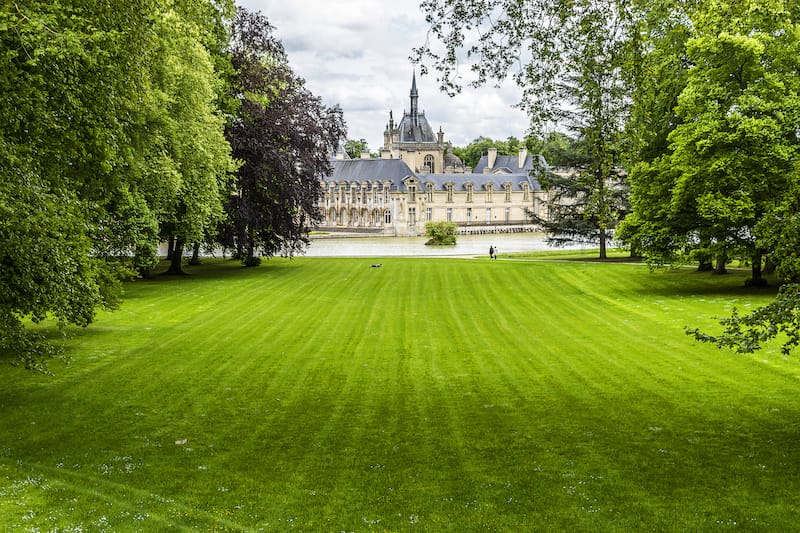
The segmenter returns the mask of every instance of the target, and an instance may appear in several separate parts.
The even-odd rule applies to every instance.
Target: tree
[[[679,98],[677,114],[685,119],[669,136],[673,152],[671,160],[680,173],[673,189],[673,204],[696,215],[699,232],[726,250],[743,253],[751,259],[753,284],[762,284],[761,270],[763,249],[757,245],[756,224],[775,207],[775,199],[782,197],[789,184],[789,178],[798,155],[797,120],[800,101],[796,83],[798,39],[797,32],[780,32],[786,28],[780,11],[771,13],[747,9],[740,17],[720,16],[712,4],[710,12],[698,20],[698,35],[689,41],[687,50],[696,63],[690,71],[687,85]],[[785,55],[788,48],[794,56],[794,61]],[[742,4],[764,4],[756,1]]]
[[[362,153],[366,152],[369,153],[368,142],[363,138],[359,140],[349,139],[345,142],[344,149],[348,156],[352,159],[356,159],[360,158]]]
[[[126,188],[130,175],[117,169],[125,166],[125,145],[132,116],[128,102],[133,100],[141,55],[148,42],[143,21],[151,6],[112,2],[99,5],[68,1],[56,3],[5,3],[0,9],[0,126],[0,297],[0,349],[11,351],[29,367],[44,369],[43,359],[56,353],[53,347],[23,327],[26,318],[36,322],[52,316],[62,324],[88,325],[98,307],[114,305],[112,270],[92,256],[98,220],[114,218],[114,193]],[[118,238],[135,237],[121,228]],[[122,19],[133,21],[130,25],[121,25]]]
[[[36,321],[53,316],[62,324],[88,325],[99,307],[115,305],[119,273],[129,275],[129,267],[145,269],[152,265],[157,243],[157,225],[171,209],[185,173],[192,173],[190,149],[187,142],[179,154],[168,126],[180,123],[190,136],[196,117],[207,117],[207,106],[196,110],[192,88],[164,83],[174,71],[176,56],[194,63],[213,28],[201,26],[199,13],[216,13],[229,3],[188,0],[126,2],[119,0],[88,2],[68,0],[61,2],[9,2],[0,7],[0,39],[4,52],[0,57],[0,206],[3,215],[0,231],[0,316],[0,346],[21,356],[30,367],[41,363],[38,354],[54,352],[23,329],[25,319]],[[219,135],[220,144],[209,148],[218,154],[225,152],[225,140]],[[175,100],[186,96],[180,115],[170,115],[178,109]],[[201,61],[199,73],[209,72]],[[194,74],[191,84],[202,74]]]
[[[491,79],[502,82],[513,69],[515,81],[524,89],[520,106],[528,111],[533,131],[538,133],[548,124],[561,121],[585,143],[590,157],[586,167],[580,170],[582,183],[589,188],[584,197],[586,210],[582,219],[595,226],[603,258],[607,232],[615,226],[616,210],[612,207],[616,191],[607,184],[617,178],[622,160],[622,130],[629,112],[629,85],[625,68],[629,53],[629,42],[635,28],[626,3],[613,0],[578,0],[567,3],[538,0],[522,3],[512,0],[427,0],[421,5],[433,34],[444,49],[440,51],[427,44],[416,50],[416,60],[430,60],[437,71],[442,88],[452,94],[461,90],[460,54],[469,38],[466,57],[474,61],[470,67],[475,76],[472,85],[481,85]],[[428,72],[423,64],[422,73]]]
[[[607,252],[608,231],[614,229],[616,225],[630,210],[628,202],[629,191],[623,174],[601,179],[583,171],[561,173],[551,171],[540,177],[543,189],[549,192],[545,217],[541,217],[532,212],[528,213],[535,223],[539,224],[548,235],[547,243],[554,246],[563,246],[573,243],[582,243],[600,246],[599,257],[605,260]]]
[[[480,136],[472,141],[470,144],[463,148],[457,147],[452,148],[453,154],[459,157],[466,166],[472,168],[476,167],[482,156],[486,155],[491,147],[495,149],[499,155],[516,155],[518,152],[519,141],[513,137],[509,137],[507,141],[494,140],[486,137]],[[510,147],[509,141],[515,143],[513,148]]]
[[[583,141],[576,139],[569,135],[563,132],[554,131],[548,133],[543,137],[529,135],[526,139],[525,144],[531,152],[539,154],[543,156],[550,167],[557,167],[574,168],[585,167],[588,163],[588,154]]]
[[[341,109],[337,106],[328,108],[305,88],[303,80],[295,76],[288,64],[282,45],[272,35],[272,27],[263,15],[240,9],[233,24],[231,52],[234,74],[231,86],[240,106],[227,127],[227,135],[233,149],[234,157],[242,163],[236,175],[236,192],[226,204],[231,226],[226,233],[235,240],[226,244],[240,249],[246,266],[260,263],[257,253],[268,256],[279,253],[290,256],[303,249],[308,242],[306,237],[309,227],[321,220],[317,202],[322,195],[320,178],[331,171],[329,158],[346,134]]]
[[[671,60],[669,46],[655,47],[663,63],[688,64],[683,75],[680,68],[671,67],[663,78],[686,81],[672,85],[663,94],[671,97],[679,89],[671,128],[653,128],[665,133],[666,147],[656,142],[649,143],[654,156],[632,171],[634,216],[626,223],[625,237],[636,241],[658,261],[667,261],[690,250],[704,250],[719,257],[742,254],[752,263],[752,284],[761,285],[762,256],[768,249],[759,242],[759,221],[773,211],[788,189],[798,153],[797,125],[798,121],[798,33],[787,3],[776,0],[750,0],[741,3],[713,2],[687,14],[693,18],[684,24],[687,29],[678,31]],[[681,39],[685,43],[685,62],[681,57]],[[682,39],[690,26],[693,32],[690,39]],[[669,112],[661,112],[660,116],[668,120]]]
[[[174,164],[177,180],[176,198],[169,205],[164,222],[168,224],[176,243],[167,274],[182,274],[182,254],[185,244],[199,242],[223,217],[223,200],[228,191],[228,180],[235,166],[231,157],[231,149],[224,135],[224,120],[217,106],[221,83],[211,53],[200,41],[200,28],[184,21],[172,13],[167,13],[153,29],[162,32],[162,54],[166,60],[158,63],[154,78],[163,94],[167,114],[160,126],[165,148]]]

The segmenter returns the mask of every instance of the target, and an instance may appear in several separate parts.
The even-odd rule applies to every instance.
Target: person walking
[[[492,259],[494,258],[495,250],[493,246],[490,246],[489,251],[490,259]]]

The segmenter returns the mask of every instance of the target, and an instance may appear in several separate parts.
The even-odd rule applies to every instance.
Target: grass
[[[682,332],[685,324],[714,330],[714,317],[769,301],[771,295],[741,288],[745,272],[717,277],[684,270],[649,274],[647,267],[623,264],[500,260],[383,258],[381,268],[368,268],[375,259],[273,259],[256,269],[241,269],[236,262],[213,261],[189,269],[191,277],[130,283],[124,306],[64,342],[74,361],[51,378],[0,365],[0,530],[97,531],[506,531],[545,530],[622,531],[793,530],[800,521],[800,446],[800,364],[772,347],[755,356],[741,356],[696,343]]]

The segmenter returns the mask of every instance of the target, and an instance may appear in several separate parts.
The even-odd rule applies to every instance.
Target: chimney
[[[488,151],[488,157],[487,168],[491,169],[495,167],[494,166],[496,159],[497,153],[497,149],[495,148],[489,148]]]
[[[522,145],[519,149],[519,161],[518,166],[521,170],[522,169],[524,168],[527,157],[527,147],[523,146]]]
[[[346,156],[347,155],[345,151],[340,149],[336,152],[335,157],[336,160],[344,160]]]
[[[381,159],[391,159],[392,157],[391,151],[385,148],[380,151],[380,155]]]
[[[362,151],[360,154],[360,158],[363,159],[370,159],[370,152],[368,151]]]

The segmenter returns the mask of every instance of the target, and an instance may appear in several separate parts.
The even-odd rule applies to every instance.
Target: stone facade
[[[418,111],[416,83],[414,76],[410,95],[411,108],[396,125],[391,112],[384,134],[384,144],[380,158],[371,158],[366,153],[359,159],[348,159],[342,150],[332,162],[333,172],[323,179],[323,197],[320,203],[324,218],[320,229],[377,232],[390,235],[424,235],[424,224],[429,221],[451,221],[463,228],[513,228],[531,224],[525,212],[529,209],[541,215],[545,206],[544,193],[537,178],[548,167],[541,156],[531,156],[524,148],[515,156],[498,156],[495,149],[483,157],[472,173],[456,156],[447,153],[443,130],[434,133],[423,112]]]

